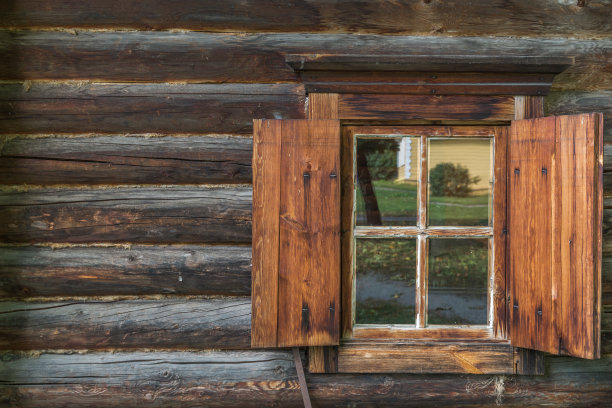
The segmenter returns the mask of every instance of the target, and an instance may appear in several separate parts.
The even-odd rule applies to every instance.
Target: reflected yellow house
[[[493,181],[492,159],[493,155],[493,139],[467,138],[429,138],[428,168],[432,169],[440,163],[449,163],[458,164],[468,169],[470,177],[480,177],[479,182],[472,186],[475,194],[483,193],[489,188]],[[400,141],[397,160],[398,170],[398,181],[409,181],[416,182],[418,178],[418,167],[420,150],[419,143],[421,138],[413,137],[403,137]]]

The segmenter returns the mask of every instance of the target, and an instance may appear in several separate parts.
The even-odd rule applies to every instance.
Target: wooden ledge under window
[[[509,341],[503,340],[410,340],[351,339],[343,341],[340,345],[332,350],[322,350],[329,354],[320,359],[326,361],[321,364],[310,364],[310,371],[316,373],[328,372],[347,373],[431,373],[460,374],[515,374],[515,351]]]
[[[554,76],[563,71],[574,63],[573,57],[507,56],[425,55],[402,56],[386,55],[344,55],[292,54],[286,56],[285,60],[300,76],[308,93],[360,93],[461,95],[545,95],[549,92]]]

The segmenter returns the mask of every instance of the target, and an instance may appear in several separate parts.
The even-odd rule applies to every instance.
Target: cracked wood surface
[[[575,57],[575,64],[554,79],[553,90],[607,90],[612,86],[609,63],[612,53],[612,38],[575,40],[574,30],[570,38],[531,38],[410,36],[272,33],[232,33],[220,34],[200,32],[108,31],[43,31],[35,30],[0,30],[0,50],[5,57],[0,62],[0,80],[73,80],[123,82],[166,82],[179,81],[202,82],[250,82],[255,83],[300,82],[295,72],[285,61],[286,54],[370,55],[471,56],[476,52],[480,55],[506,58],[528,56]],[[477,15],[491,6],[489,2]],[[256,118],[276,118],[273,116],[256,116]],[[409,27],[404,21],[401,27]]]
[[[212,183],[251,183],[251,166],[252,142],[250,138],[224,135],[204,136],[197,135],[150,137],[146,135],[78,135],[74,137],[33,137],[21,136],[7,137],[4,143],[0,142],[0,184],[33,184],[37,185],[70,184],[187,184]]]
[[[125,83],[119,84],[101,84],[66,82],[37,82],[25,87],[18,83],[1,83],[0,89],[0,133],[117,133],[130,132],[175,134],[180,133],[218,133],[251,134],[253,118],[304,118],[304,103],[305,97],[302,86],[295,84],[144,84]]]
[[[50,246],[15,246],[1,245],[0,250],[0,298],[20,298],[38,296],[154,295],[158,294],[191,295],[250,295],[251,281],[251,249],[247,246],[200,246],[196,245],[154,246],[131,245],[127,247],[115,246],[83,246],[55,248]]]
[[[193,407],[203,405],[217,407],[303,406],[299,390],[296,371],[289,351],[277,351],[141,352],[131,352],[72,354],[42,354],[32,355],[12,352],[4,353],[0,365],[0,406],[37,407],[43,399],[47,407],[131,407],[152,406]],[[547,367],[548,376],[520,376],[464,375],[364,374],[358,375],[336,374],[307,375],[307,381],[313,404],[320,407],[330,407],[360,405],[395,407],[420,407],[430,404],[442,407],[454,407],[458,404],[473,407],[502,406],[506,407],[537,406],[579,407],[604,406],[612,389],[609,379],[612,359],[608,358],[588,362],[567,358],[550,358]]]
[[[224,299],[186,299],[182,298],[147,300],[79,300],[51,302],[0,302],[0,349],[18,350],[45,349],[86,349],[141,348],[204,349],[209,348],[240,349],[250,347],[250,324],[251,306],[249,297]]]
[[[0,191],[0,240],[4,242],[53,242],[76,243],[115,242],[134,243],[191,243],[250,242],[251,232],[251,187],[222,188],[169,186],[165,187],[126,187],[98,189],[41,189]]]
[[[101,0],[91,3],[74,0],[21,0],[17,2],[3,3],[0,7],[0,26],[19,27],[115,28],[146,29],[161,30],[174,28],[192,30],[230,32],[259,31],[270,32],[373,33],[425,35],[429,34],[517,36],[562,36],[581,37],[604,36],[611,31],[610,0],[570,1],[523,0],[474,0],[468,3],[460,0],[434,1],[379,1],[374,4],[368,1],[347,1],[333,2],[318,0],[288,4],[281,0],[229,0],[222,2],[205,2],[194,0],[182,0],[179,7],[162,0],[151,0],[145,5],[137,1]]]

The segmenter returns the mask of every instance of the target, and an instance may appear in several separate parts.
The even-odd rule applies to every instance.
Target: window
[[[503,275],[504,267],[494,267],[493,204],[494,193],[505,198],[505,186],[494,189],[494,149],[506,150],[505,139],[495,141],[496,127],[448,127],[414,126],[410,127],[349,127],[345,133],[343,154],[352,154],[353,168],[343,170],[354,174],[353,193],[341,198],[350,201],[345,207],[353,207],[353,215],[349,220],[353,235],[346,234],[343,248],[354,254],[352,265],[344,270],[352,284],[342,295],[353,298],[350,314],[353,337],[423,338],[431,335],[431,330],[453,330],[459,339],[463,330],[493,338],[494,320],[504,316],[496,316],[493,296],[496,282],[506,280],[504,275],[495,280],[495,273]]]
[[[601,266],[601,116],[596,114],[514,121],[525,98],[476,96],[425,97],[417,95],[310,94],[309,99],[309,120],[261,120],[255,122],[254,153],[252,347],[309,346],[311,353],[310,369],[315,372],[395,372],[522,373],[515,360],[523,348],[595,359],[599,353],[599,294]],[[410,291],[393,294],[379,310],[359,312],[359,264],[368,252],[376,253],[399,251],[407,266],[390,276],[407,288],[414,286],[414,311],[410,311],[411,301],[393,302]],[[448,171],[461,172],[460,150],[490,152],[478,161],[484,169],[468,168],[468,183],[451,191],[480,190],[459,198],[434,183]],[[441,286],[473,293],[475,305],[470,313],[435,306],[432,299],[443,297]],[[358,166],[360,152],[395,153],[392,175],[371,166]],[[454,260],[469,252],[469,282],[450,278],[451,252]],[[383,191],[405,197],[385,204]],[[369,184],[346,168],[359,172],[369,169]],[[446,159],[445,146],[452,146],[454,160]],[[478,184],[489,173],[489,183]],[[413,150],[422,154],[414,160]],[[384,314],[395,308],[398,313]]]

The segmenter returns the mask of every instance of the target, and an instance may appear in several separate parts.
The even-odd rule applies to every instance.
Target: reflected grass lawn
[[[482,194],[465,197],[429,196],[430,207],[429,212],[430,224],[435,225],[458,226],[476,226],[488,225],[488,216],[489,194]],[[389,180],[378,180],[373,182],[376,196],[381,214],[385,217],[405,217],[409,218],[406,223],[393,222],[396,225],[416,225],[416,221],[412,218],[417,212],[417,185],[410,183],[402,183]],[[358,217],[365,215],[365,206],[361,194],[357,194],[356,211]]]

